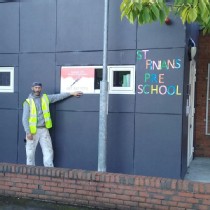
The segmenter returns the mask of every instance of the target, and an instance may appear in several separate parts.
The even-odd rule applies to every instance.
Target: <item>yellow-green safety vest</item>
[[[28,102],[28,103],[30,107],[29,125],[30,130],[31,134],[35,134],[37,130],[37,110],[33,98],[29,98],[25,100]],[[41,96],[41,106],[45,122],[45,127],[49,129],[50,128],[52,127],[52,122],[50,114],[49,105],[49,100],[47,95],[46,94],[43,94],[42,98]]]

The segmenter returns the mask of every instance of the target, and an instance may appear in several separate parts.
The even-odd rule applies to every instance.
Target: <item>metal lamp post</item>
[[[102,80],[100,83],[100,101],[99,120],[99,135],[98,154],[98,171],[105,172],[106,170],[106,163],[107,143],[107,125],[108,105],[108,91],[107,72],[107,56],[108,36],[108,14],[109,0],[105,0],[104,13],[104,31],[103,50],[103,74]]]

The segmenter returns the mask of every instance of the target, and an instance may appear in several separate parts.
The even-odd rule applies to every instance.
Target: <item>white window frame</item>
[[[108,73],[109,89],[109,93],[112,94],[135,94],[135,65],[123,65],[119,66],[108,66]],[[130,71],[130,86],[128,87],[114,87],[113,83],[114,73],[114,72],[118,71],[122,72],[123,71]]]
[[[9,72],[10,74],[10,85],[8,86],[1,86],[0,84],[0,92],[10,92],[8,93],[14,92],[14,67],[0,67],[0,74],[1,72],[5,73]]]

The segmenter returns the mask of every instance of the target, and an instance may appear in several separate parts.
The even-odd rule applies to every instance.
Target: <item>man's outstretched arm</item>
[[[50,103],[54,103],[56,102],[72,96],[79,97],[83,94],[81,91],[75,91],[77,92],[66,93],[56,94],[48,95],[48,96]]]

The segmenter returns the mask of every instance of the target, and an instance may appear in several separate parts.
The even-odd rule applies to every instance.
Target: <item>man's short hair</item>
[[[32,87],[37,86],[38,86],[42,87],[42,83],[38,82],[33,82],[32,85]]]

